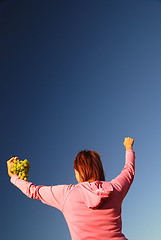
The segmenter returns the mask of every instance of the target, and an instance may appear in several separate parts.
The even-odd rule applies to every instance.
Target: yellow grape
[[[29,169],[30,168],[30,164],[28,160],[26,158],[25,160],[21,161],[23,160],[14,160],[13,165],[11,170],[14,174],[18,175],[19,178],[22,179],[26,180],[27,182]]]

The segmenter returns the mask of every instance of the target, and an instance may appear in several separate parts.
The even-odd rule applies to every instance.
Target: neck
[[[89,180],[88,181],[88,182],[92,182],[97,180],[93,178]]]

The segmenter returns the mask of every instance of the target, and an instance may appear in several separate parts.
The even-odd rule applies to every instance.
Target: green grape
[[[27,182],[28,176],[30,165],[29,161],[26,159],[24,160],[14,160],[11,171],[15,174],[18,175],[19,178],[22,179],[26,180]]]

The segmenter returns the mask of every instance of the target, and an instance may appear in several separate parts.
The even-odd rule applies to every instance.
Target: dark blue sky
[[[11,184],[6,173],[6,162],[12,154],[18,156],[22,159],[26,158],[31,162],[31,167],[29,180],[38,185],[75,184],[73,161],[76,154],[83,149],[92,149],[101,153],[107,181],[115,177],[122,169],[124,162],[124,148],[122,144],[124,138],[129,136],[135,139],[135,149],[137,158],[136,177],[131,189],[124,202],[123,209],[123,231],[129,240],[161,240],[160,232],[161,194],[160,188],[161,150],[160,146],[161,126],[161,27],[161,0],[138,0],[134,1],[124,0],[110,0],[26,1],[15,1],[5,0],[0,2],[0,37],[1,59],[0,80],[1,92],[0,96],[1,108],[0,128],[1,136],[1,171],[0,175],[1,209],[1,235],[3,240],[9,240],[13,238],[27,240],[50,240],[57,239],[66,240],[70,239],[69,231],[61,213],[57,210],[45,205],[38,201],[29,199]]]

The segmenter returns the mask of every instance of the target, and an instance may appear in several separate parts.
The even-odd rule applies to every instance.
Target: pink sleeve
[[[135,173],[135,152],[132,150],[126,150],[125,163],[125,165],[121,173],[114,179],[111,182],[116,189],[121,193],[123,198],[124,198],[128,191],[133,181]]]
[[[66,185],[48,186],[40,186],[42,185],[37,186],[32,183],[33,182],[28,182],[21,179],[16,175],[13,175],[11,178],[11,183],[12,183],[20,189],[24,194],[30,198],[40,200],[44,203],[51,206],[56,208],[60,210],[62,210],[65,199],[68,193],[73,185]]]

